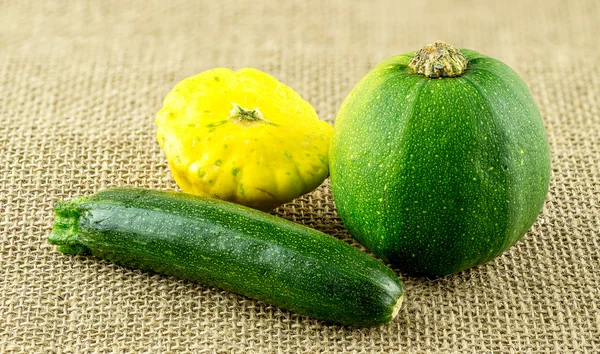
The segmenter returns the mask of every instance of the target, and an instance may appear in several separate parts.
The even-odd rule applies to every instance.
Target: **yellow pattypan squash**
[[[328,151],[332,128],[329,124],[319,119],[313,107],[305,101],[293,90],[266,73],[250,68],[234,71],[223,68],[217,68],[183,80],[166,97],[162,108],[157,115],[157,139],[167,158],[173,177],[182,190],[187,193],[209,196],[242,204],[262,210],[269,210],[311,191],[321,184],[328,174]]]

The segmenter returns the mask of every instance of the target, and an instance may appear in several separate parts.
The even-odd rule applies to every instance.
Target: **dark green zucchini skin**
[[[48,240],[65,254],[90,254],[124,266],[166,274],[231,291],[318,319],[358,327],[379,325],[390,321],[397,312],[402,298],[402,287],[395,273],[378,260],[343,242],[320,232],[268,214],[228,202],[180,193],[139,189],[116,188],[102,191],[88,197],[76,197],[69,201],[56,203],[54,229]]]
[[[440,276],[460,271],[492,260],[520,239],[529,229],[540,212],[548,189],[550,177],[550,149],[540,113],[525,83],[513,70],[501,62],[471,50],[462,49],[469,65],[463,75],[458,77],[430,78],[414,73],[407,65],[415,52],[392,57],[382,62],[363,78],[345,100],[335,121],[330,150],[330,172],[334,200],[342,221],[353,237],[377,255],[404,272],[417,275]]]

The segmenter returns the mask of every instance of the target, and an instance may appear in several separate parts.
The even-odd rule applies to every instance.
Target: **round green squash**
[[[330,169],[332,190],[336,206],[344,224],[353,237],[377,255],[402,271],[417,275],[440,276],[463,270],[492,260],[520,239],[531,226],[540,212],[548,189],[550,174],[550,149],[540,113],[525,83],[514,71],[501,62],[471,50],[455,48],[442,42],[436,42],[416,52],[395,56],[383,61],[363,78],[345,100],[335,121],[330,150]]]

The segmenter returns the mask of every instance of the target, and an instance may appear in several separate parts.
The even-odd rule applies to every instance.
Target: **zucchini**
[[[265,213],[225,201],[173,192],[126,188],[114,188],[56,203],[55,208],[56,219],[48,242],[58,246],[58,250],[66,254],[89,254],[128,267],[156,272],[224,289],[318,319],[357,327],[376,326],[387,322],[395,317],[402,303],[402,287],[395,273],[378,260],[343,242],[323,233]]]

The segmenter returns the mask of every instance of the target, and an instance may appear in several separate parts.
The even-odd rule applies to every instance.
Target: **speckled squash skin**
[[[183,80],[177,84],[165,98],[163,105],[156,117],[158,143],[162,148],[168,161],[170,170],[179,187],[186,193],[207,196],[241,204],[265,211],[271,210],[317,188],[328,175],[328,153],[332,128],[327,122],[318,119],[315,109],[296,92],[270,75],[256,69],[246,68],[236,71],[224,68],[215,68]]]
[[[259,211],[231,203],[210,198],[172,192],[117,188],[99,192],[89,197],[77,197],[70,201],[58,202],[55,207],[56,217],[53,231],[48,240],[62,252],[68,254],[91,254],[124,266],[157,272],[217,287],[270,303],[289,310],[323,320],[354,326],[375,326],[390,321],[398,312],[402,299],[402,287],[395,273],[378,260],[343,242],[323,233]]]
[[[402,271],[419,275],[440,276],[463,270],[492,260],[520,239],[531,226],[541,210],[548,188],[550,176],[550,150],[541,116],[525,83],[514,71],[501,62],[471,50],[461,49],[468,62],[466,71],[459,77],[428,78],[415,73],[407,66],[415,52],[392,57],[382,62],[362,79],[345,100],[335,122],[330,151],[330,168],[332,189],[337,209],[347,229],[361,243],[376,254]]]

